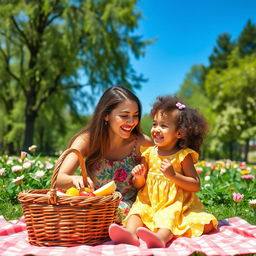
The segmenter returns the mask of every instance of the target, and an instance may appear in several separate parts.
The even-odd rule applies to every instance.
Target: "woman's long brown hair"
[[[104,92],[97,105],[88,126],[83,129],[74,136],[69,143],[69,147],[77,137],[85,133],[89,135],[89,152],[86,158],[85,162],[88,174],[93,179],[93,167],[95,163],[99,161],[105,157],[106,149],[110,142],[109,134],[108,131],[109,127],[105,121],[105,117],[113,111],[118,105],[126,100],[130,100],[136,102],[138,106],[139,117],[139,121],[137,126],[133,129],[132,134],[141,134],[140,122],[141,118],[141,104],[138,98],[131,91],[124,87],[118,86],[114,86],[109,88]]]

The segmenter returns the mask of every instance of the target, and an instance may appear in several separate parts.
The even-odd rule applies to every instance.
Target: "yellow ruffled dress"
[[[127,220],[130,215],[135,214],[139,215],[146,227],[155,232],[160,228],[165,228],[170,230],[177,237],[181,236],[194,237],[200,236],[203,232],[205,224],[209,224],[211,220],[215,228],[217,227],[218,223],[217,219],[211,214],[205,212],[204,208],[195,192],[189,192],[182,189],[173,183],[167,178],[162,173],[159,169],[162,161],[165,158],[172,162],[173,166],[175,172],[182,173],[181,163],[189,153],[190,153],[195,164],[198,160],[198,153],[188,148],[180,150],[174,154],[169,156],[159,156],[156,145],[144,151],[142,155],[144,156],[148,164],[149,171],[148,172],[145,186],[139,191],[136,200],[123,223],[125,227]]]

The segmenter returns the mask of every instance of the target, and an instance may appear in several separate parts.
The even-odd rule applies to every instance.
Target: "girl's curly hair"
[[[189,147],[199,153],[201,146],[206,135],[208,131],[208,127],[207,123],[205,119],[198,111],[194,109],[184,105],[186,108],[180,108],[175,104],[179,103],[184,104],[181,99],[175,96],[160,96],[154,104],[152,109],[149,115],[153,118],[158,111],[165,113],[170,112],[177,110],[177,113],[175,122],[176,130],[180,130],[181,134],[182,134],[182,138],[178,140],[178,146],[181,148],[185,148]]]

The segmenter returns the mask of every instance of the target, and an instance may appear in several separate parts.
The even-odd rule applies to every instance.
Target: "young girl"
[[[166,96],[168,97],[159,97],[157,102],[153,106],[151,113],[153,120],[153,125],[150,133],[156,146],[149,147],[142,155],[142,162],[133,169],[134,183],[140,190],[134,203],[127,217],[123,222],[125,228],[113,223],[109,228],[109,234],[111,239],[117,243],[126,243],[139,246],[139,239],[144,240],[149,248],[156,247],[165,247],[167,243],[175,237],[183,236],[192,237],[199,236],[204,233],[207,233],[216,228],[218,223],[216,218],[212,215],[204,212],[203,206],[195,193],[199,191],[200,187],[200,181],[196,171],[194,165],[198,160],[198,153],[207,129],[206,123],[203,117],[195,110],[190,108],[179,102],[176,97]]]
[[[121,192],[124,202],[120,205],[119,214],[127,213],[129,206],[135,201],[137,190],[131,182],[132,176],[131,172],[133,167],[139,163],[141,155],[140,150],[140,146],[149,146],[153,145],[152,141],[140,131],[141,107],[139,99],[129,90],[123,87],[115,86],[106,90],[100,99],[97,105],[94,113],[88,126],[74,136],[70,143],[70,147],[79,150],[85,158],[86,169],[89,177],[88,181],[92,190],[96,189],[113,180],[114,180],[117,186],[117,190]],[[77,157],[74,153],[70,153],[66,158],[62,164],[57,179],[57,186],[61,188],[67,188],[74,186],[79,189],[84,187],[83,180],[80,175],[73,175],[79,164]],[[124,215],[119,217],[123,219]]]

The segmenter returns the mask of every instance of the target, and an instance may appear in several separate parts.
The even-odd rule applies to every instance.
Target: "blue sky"
[[[140,0],[138,3],[138,9],[142,11],[143,18],[140,21],[140,25],[137,34],[142,35],[144,39],[148,39],[157,38],[156,42],[146,48],[146,55],[138,60],[131,60],[136,71],[143,74],[149,81],[144,83],[141,89],[135,92],[140,99],[143,106],[143,113],[148,113],[157,95],[175,94],[184,80],[186,74],[194,64],[201,64],[208,65],[208,58],[212,52],[218,36],[223,33],[229,33],[236,40],[249,18],[255,25],[256,21],[256,0],[200,0]]]

